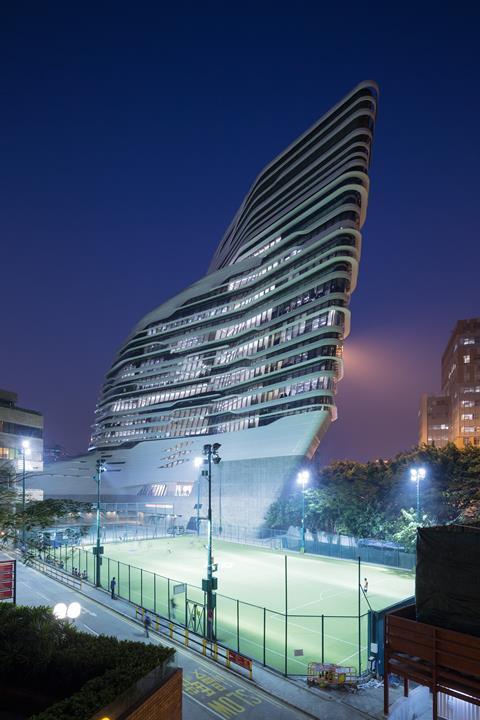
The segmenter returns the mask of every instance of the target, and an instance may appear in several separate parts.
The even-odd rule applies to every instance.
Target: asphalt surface
[[[183,668],[183,720],[209,720],[216,718],[227,720],[238,718],[244,720],[304,720],[311,717],[270,696],[250,681],[224,669],[219,665],[175,645],[177,664]],[[165,638],[160,639],[151,631],[149,639],[145,638],[143,628],[133,620],[123,617],[108,607],[18,562],[17,603],[27,605],[47,605],[53,608],[56,603],[78,601],[82,607],[81,615],[75,622],[79,630],[95,635],[106,634],[122,639],[165,644]]]

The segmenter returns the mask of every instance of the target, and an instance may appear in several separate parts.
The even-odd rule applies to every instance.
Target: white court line
[[[36,594],[50,603],[51,602],[50,598],[38,591],[35,591],[35,595]]]
[[[298,624],[288,621],[288,627],[296,627],[301,629],[301,630],[320,635],[322,635],[321,631],[314,630]],[[356,644],[331,635],[324,632],[324,637],[356,647]],[[272,617],[277,620],[276,616]],[[278,618],[279,620],[283,618]]]
[[[343,659],[336,664],[341,665],[346,662],[350,659],[356,656],[358,657],[358,649],[356,652]],[[367,646],[362,646],[361,649],[361,651],[363,651],[367,649]]]
[[[289,615],[295,611],[299,609],[319,602],[324,600],[328,600],[334,597],[342,595],[346,593],[350,593],[351,591],[350,589],[346,589],[339,592],[336,592],[329,595],[321,593],[318,599],[288,609],[289,611]]]

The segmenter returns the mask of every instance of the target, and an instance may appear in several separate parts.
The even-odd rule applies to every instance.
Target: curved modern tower
[[[222,521],[255,527],[261,524],[268,505],[289,485],[299,465],[312,458],[325,431],[336,416],[336,387],[343,374],[342,347],[350,327],[349,299],[356,285],[361,247],[361,228],[365,220],[369,187],[368,175],[378,91],[376,84],[367,81],[359,85],[260,173],[216,250],[206,276],[144,317],[123,344],[108,372],[97,407],[89,455],[75,461],[92,467],[99,454],[107,462],[106,489],[117,499],[174,498],[175,512],[193,516],[196,491],[191,492],[199,474],[192,462],[206,442],[221,442],[222,463],[215,468],[222,495]]]

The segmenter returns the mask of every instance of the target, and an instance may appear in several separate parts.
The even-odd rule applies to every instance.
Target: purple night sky
[[[338,394],[339,417],[320,448],[321,459],[386,457],[416,443],[419,394],[439,390],[440,356],[456,319],[480,315],[478,209],[480,122],[478,38],[479,12],[465,4],[399,4],[397,17],[389,3],[343,3],[335,7],[301,0],[293,4],[280,2],[204,3],[83,3],[12,3],[1,10],[0,222],[2,308],[0,386],[18,392],[21,405],[44,411],[47,444],[59,443],[72,453],[86,450],[97,394],[117,347],[143,315],[200,277],[234,213],[259,170],[362,79],[376,79],[381,91],[371,177],[371,191],[358,288],[352,299],[352,332],[345,345],[346,373]]]

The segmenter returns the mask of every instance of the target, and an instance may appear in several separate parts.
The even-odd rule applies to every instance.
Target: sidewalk
[[[254,662],[253,682],[270,695],[320,720],[360,720],[367,718],[383,719],[383,687],[361,690],[354,694],[341,691],[328,691],[308,688],[304,680],[286,678]],[[142,625],[135,615],[135,606],[127,601],[119,598],[111,599],[110,593],[83,580],[81,589],[75,591],[121,615]],[[167,645],[178,646],[185,650],[185,646],[167,636],[152,629],[151,632],[157,635]],[[401,689],[391,689],[391,702],[401,695]],[[199,654],[192,650],[192,655]]]

